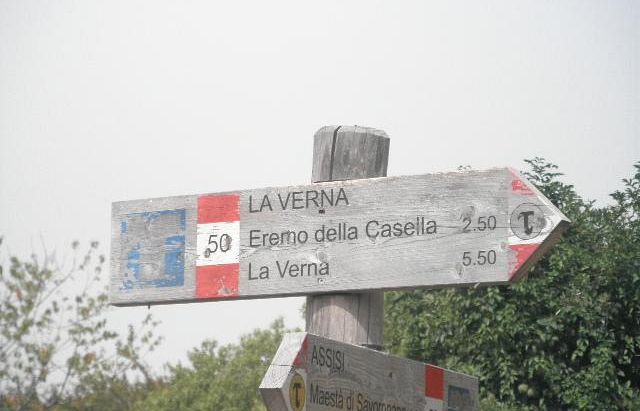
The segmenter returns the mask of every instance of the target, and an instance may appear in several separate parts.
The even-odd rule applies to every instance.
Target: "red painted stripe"
[[[425,367],[425,396],[441,400],[444,400],[444,369],[432,365],[426,364]]]
[[[515,259],[511,263],[511,269],[509,275],[511,281],[516,273],[520,268],[530,257],[535,251],[538,248],[539,244],[516,244],[509,246],[511,250],[515,251]]]
[[[519,172],[514,169],[510,168],[509,169],[513,177],[511,184],[512,191],[522,195],[535,195],[535,194],[528,185],[521,177]]]
[[[226,298],[238,296],[239,264],[234,264],[199,266],[196,267],[196,298],[200,299],[219,298]]]
[[[240,209],[239,211],[240,196],[232,194],[233,195],[207,195],[198,197],[198,224],[222,222],[231,222],[240,220]]]
[[[300,350],[297,354],[295,359],[292,365],[296,368],[306,368],[307,361],[308,359],[307,355],[308,349],[308,336],[305,336]]]

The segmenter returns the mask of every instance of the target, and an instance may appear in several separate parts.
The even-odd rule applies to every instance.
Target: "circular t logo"
[[[292,379],[291,378],[289,393],[290,404],[294,411],[302,411],[303,407],[304,407],[306,395],[305,394],[305,384],[304,380],[302,376],[296,372]]]
[[[525,240],[531,239],[536,237],[539,235],[546,225],[546,220],[541,207],[535,204],[529,203],[523,203],[515,208],[510,217],[510,226],[513,233],[519,238]]]

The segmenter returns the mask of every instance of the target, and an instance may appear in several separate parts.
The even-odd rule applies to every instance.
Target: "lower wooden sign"
[[[306,333],[290,333],[285,336],[260,385],[260,392],[269,411],[305,411],[328,410],[381,411],[470,411],[479,409],[478,378],[416,361],[405,359],[363,347],[348,344]]]

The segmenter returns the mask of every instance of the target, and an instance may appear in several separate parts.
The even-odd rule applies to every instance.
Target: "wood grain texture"
[[[340,409],[366,410],[443,411],[451,410],[470,411],[477,410],[479,406],[477,378],[435,366],[394,356],[365,348],[306,333],[292,333],[285,336],[260,385],[260,390],[269,411],[308,411]]]
[[[314,149],[312,173],[312,182],[319,182],[380,177],[386,176],[390,141],[384,131],[366,127],[350,126],[325,126],[318,130],[314,137]]]
[[[386,177],[389,151],[389,139],[384,131],[364,127],[350,126],[326,126],[317,131],[314,137],[314,144],[312,180],[314,182],[382,177]],[[383,349],[384,292],[370,292],[366,293],[319,295],[311,295],[306,298],[306,331],[315,334],[347,343],[365,346],[375,349]]]
[[[118,305],[127,305],[319,294],[508,283],[525,276],[530,264],[555,242],[569,220],[519,174],[508,168],[488,170],[327,182],[303,186],[255,189],[236,192],[163,198],[114,203],[112,208],[111,303]],[[236,215],[240,223],[222,222],[199,224],[199,214],[211,217],[212,213],[199,213],[198,205],[205,196],[235,199],[237,213],[229,213],[219,206],[225,215]],[[218,244],[238,250],[237,259],[220,259],[226,264],[199,266],[198,261],[219,261],[197,254]],[[338,237],[339,227],[352,227],[357,234],[354,238]],[[307,242],[297,242],[288,236],[293,233],[307,233]],[[198,226],[219,227],[197,237]],[[271,206],[259,211],[262,199],[270,199]],[[320,194],[334,198],[322,204]],[[214,242],[208,247],[197,241]],[[222,236],[231,233],[226,242]]]

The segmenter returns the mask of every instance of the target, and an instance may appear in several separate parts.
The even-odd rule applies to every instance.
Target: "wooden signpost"
[[[501,169],[330,182],[309,185],[121,202],[113,205],[111,302],[116,305],[128,305],[301,295],[333,292],[425,288],[482,284],[505,284],[519,279],[528,268],[556,239],[567,220],[548,200],[513,169]]]
[[[361,411],[438,411],[478,409],[478,382],[476,378],[418,362],[396,357],[359,346],[383,349],[383,290],[507,284],[521,279],[568,225],[568,219],[519,173],[509,168],[386,178],[389,141],[384,132],[364,127],[324,127],[315,134],[313,173],[314,184],[119,202],[112,205],[112,223],[110,303],[123,306],[307,295],[306,332],[286,335],[259,389],[270,411],[356,410]]]
[[[260,392],[269,410],[316,411],[324,410],[383,411],[439,411],[446,410],[469,411],[478,409],[479,403],[477,378],[419,362],[401,358],[366,348],[340,342],[306,333],[292,333],[285,336],[260,386]]]

